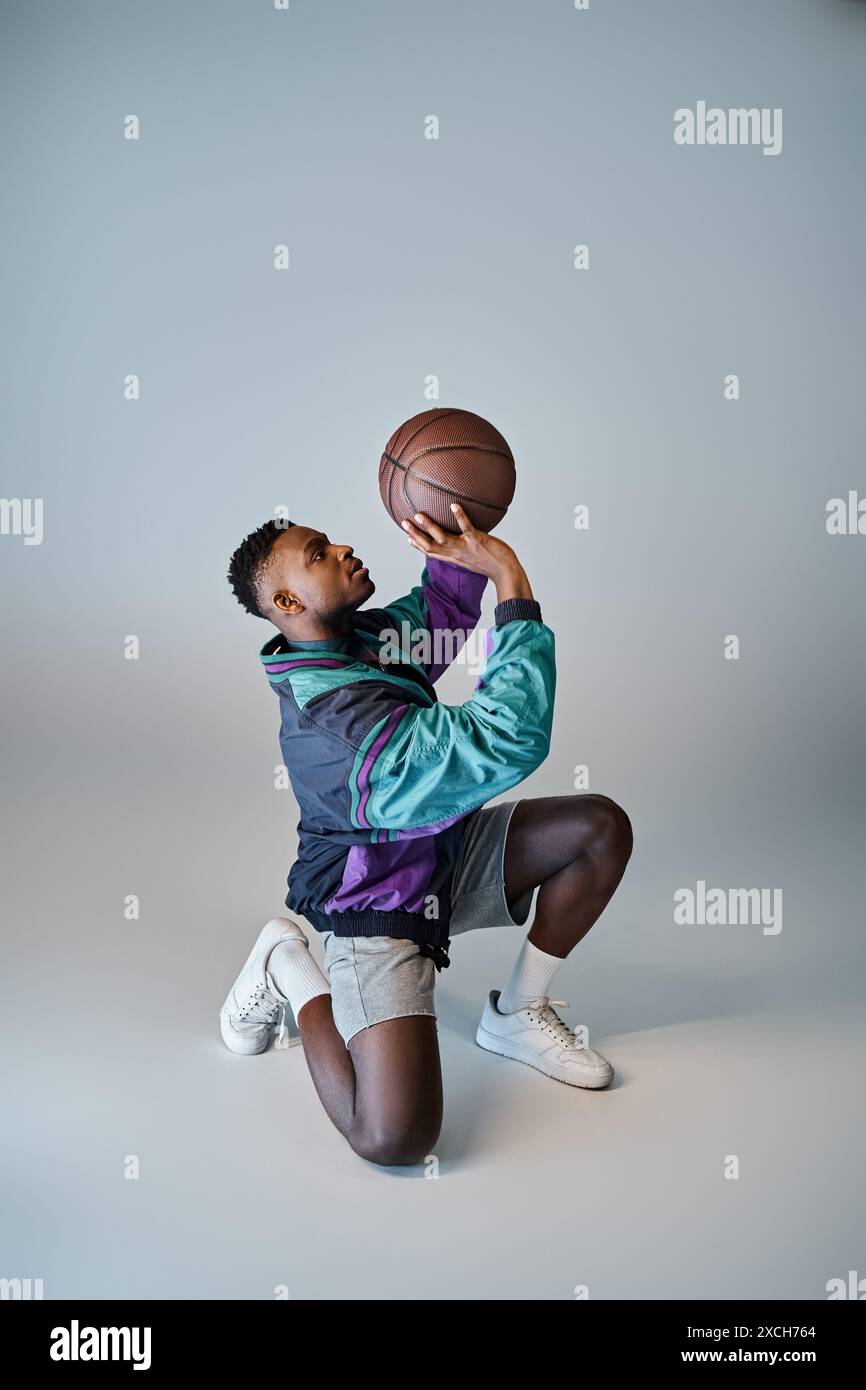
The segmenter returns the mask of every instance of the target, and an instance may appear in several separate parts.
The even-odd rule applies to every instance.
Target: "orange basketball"
[[[504,437],[487,420],[465,409],[434,408],[412,417],[395,431],[386,445],[379,466],[380,493],[386,509],[398,525],[422,511],[445,530],[456,534],[459,528],[450,509],[451,502],[460,502],[475,527],[490,532],[505,514],[514,494],[516,479],[514,457]]]

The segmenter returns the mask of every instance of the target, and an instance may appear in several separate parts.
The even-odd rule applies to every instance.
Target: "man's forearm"
[[[530,583],[526,574],[519,562],[510,565],[494,577],[498,604],[510,599],[519,598],[531,599],[534,597]]]

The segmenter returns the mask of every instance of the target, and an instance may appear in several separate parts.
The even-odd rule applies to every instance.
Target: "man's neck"
[[[322,623],[314,620],[302,621],[295,624],[287,623],[279,625],[279,629],[290,644],[294,641],[300,642],[342,640],[353,635],[354,631],[353,614],[336,622]]]

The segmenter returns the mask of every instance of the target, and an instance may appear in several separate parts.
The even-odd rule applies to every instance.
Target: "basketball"
[[[422,511],[446,531],[456,534],[459,530],[449,504],[459,502],[475,527],[488,533],[504,516],[515,492],[516,477],[514,458],[505,438],[487,420],[465,409],[434,408],[416,415],[399,427],[386,444],[379,466],[380,493],[387,511],[398,525]]]

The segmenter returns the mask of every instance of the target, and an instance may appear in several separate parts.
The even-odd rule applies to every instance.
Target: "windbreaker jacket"
[[[286,906],[307,919],[316,929],[342,935],[406,937],[433,948],[448,948],[452,874],[468,817],[486,802],[514,787],[544,761],[549,749],[555,688],[554,634],[543,622],[537,601],[515,598],[496,605],[493,628],[487,632],[485,666],[470,699],[459,707],[439,703],[433,686],[477,626],[486,578],[428,556],[419,587],[385,608],[358,611],[353,636],[337,641],[291,643],[280,633],[263,646],[260,659],[281,706],[280,748],[300,811],[298,856],[289,874]]]

